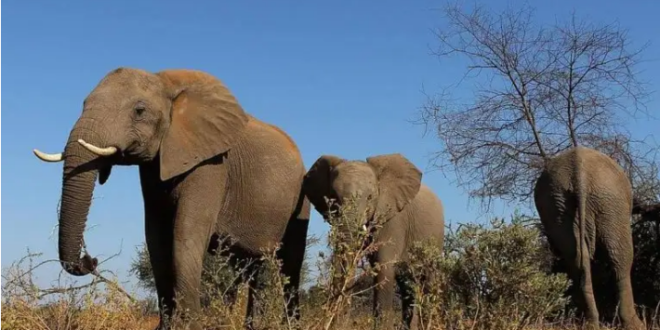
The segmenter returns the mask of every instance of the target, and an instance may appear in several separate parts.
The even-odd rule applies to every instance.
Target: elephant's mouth
[[[98,169],[99,173],[98,180],[99,184],[102,185],[107,181],[111,173],[112,165],[113,164],[107,163],[106,164],[100,165]]]

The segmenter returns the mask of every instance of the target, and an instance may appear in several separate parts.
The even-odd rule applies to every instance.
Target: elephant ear
[[[319,213],[325,217],[328,210],[327,204],[324,197],[331,198],[331,185],[330,178],[333,168],[345,161],[337,156],[329,155],[324,155],[319,157],[306,174],[303,181],[303,192]]]
[[[172,100],[171,119],[170,127],[161,142],[160,151],[160,174],[161,180],[165,181],[188,171],[202,162],[223,153],[227,152],[231,147],[248,122],[249,118],[230,91],[216,78],[203,72],[191,70],[169,70],[157,73],[161,77]]]
[[[376,216],[384,217],[386,219],[390,219],[395,213],[403,210],[415,197],[419,191],[421,184],[422,172],[411,162],[402,155],[397,153],[370,157],[366,159],[368,164],[370,164],[374,169],[378,178],[379,183],[378,187],[379,191],[379,196],[376,208]]]

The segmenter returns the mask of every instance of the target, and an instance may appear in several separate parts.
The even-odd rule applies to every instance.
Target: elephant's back
[[[613,188],[620,189],[630,185],[622,168],[610,157],[596,150],[580,146],[564,152],[551,159],[546,166],[543,174],[549,180],[565,188],[574,189],[575,177],[576,170],[581,171],[587,185],[585,188],[590,190],[609,189]]]
[[[596,150],[584,147],[577,147],[557,155],[547,163],[535,186],[535,198],[537,202],[537,208],[542,206],[542,199],[550,199],[565,205],[568,196],[573,196],[577,191],[577,178],[578,170],[581,175],[583,193],[586,194],[587,202],[594,211],[609,209],[613,205],[627,205],[626,208],[631,207],[632,193],[632,188],[622,168],[610,157]]]
[[[410,221],[411,227],[411,238],[418,239],[422,239],[434,237],[441,240],[441,243],[444,238],[444,207],[442,202],[438,196],[426,185],[422,183],[419,191],[415,198],[410,205],[410,216],[413,221]]]
[[[221,216],[229,218],[227,230],[231,236],[239,238],[238,244],[256,253],[259,249],[268,247],[279,242],[285,231],[288,222],[298,205],[305,168],[299,151],[293,140],[283,130],[251,117],[243,135],[229,154],[229,177],[227,198]]]
[[[587,200],[590,205],[599,209],[599,213],[605,213],[612,209],[612,205],[617,205],[621,206],[621,212],[629,216],[632,211],[632,186],[623,169],[611,157],[592,149],[581,148],[578,152],[578,157],[582,160],[581,165],[584,176],[584,182],[587,195]]]
[[[277,162],[278,160],[285,163],[290,164],[302,165],[302,156],[294,140],[283,130],[277,126],[260,120],[250,116],[248,124],[239,142],[240,148],[250,153],[252,157],[264,156]],[[305,167],[302,167],[303,172]]]
[[[441,200],[433,190],[429,187],[423,183],[422,183],[419,191],[412,203],[414,209],[418,214],[422,214],[427,211],[429,212],[428,217],[425,217],[437,222],[442,222],[444,225],[444,206]]]

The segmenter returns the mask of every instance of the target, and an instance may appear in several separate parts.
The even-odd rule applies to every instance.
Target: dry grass
[[[2,329],[31,330],[96,330],[107,329],[130,330],[154,330],[159,322],[158,314],[146,313],[141,306],[123,301],[116,301],[112,304],[98,303],[89,302],[80,306],[71,304],[67,297],[63,296],[47,306],[34,304],[17,297],[4,298],[3,293],[2,316]],[[217,328],[217,320],[222,319],[228,320],[229,325],[225,329],[243,329],[242,322],[244,315],[244,304],[240,304],[232,311],[212,308],[205,310],[201,320],[210,329]],[[334,325],[334,329],[372,329],[373,322],[368,315],[363,314],[346,317],[338,317],[338,321]],[[303,306],[303,318],[300,325],[301,329],[319,329],[319,325],[324,318],[325,312],[320,308],[309,309]],[[528,326],[524,329],[578,329],[578,326],[570,322],[555,324],[540,324]],[[466,319],[459,323],[451,326],[455,329],[479,329],[472,320]],[[257,322],[257,329],[289,329],[285,324],[265,324]],[[109,301],[118,295],[110,289],[93,294],[99,296],[105,293]],[[521,329],[513,323],[510,328],[502,324],[495,329]],[[445,327],[438,326],[431,329],[445,329]]]
[[[146,312],[142,303],[129,301],[124,294],[109,286],[90,286],[81,293],[70,292],[58,294],[46,306],[24,295],[8,295],[3,291],[2,316],[2,329],[31,330],[96,330],[107,329],[130,330],[154,330],[159,323],[158,314]],[[228,324],[227,329],[243,329],[242,324],[245,308],[245,288],[241,288],[240,298],[233,311],[219,304],[205,309],[201,321],[210,329],[217,327],[217,320],[224,319]],[[334,329],[372,329],[373,321],[366,313],[350,313],[353,315],[337,315]],[[303,317],[299,326],[303,329],[321,329],[327,319],[326,311],[317,306],[302,306]],[[562,324],[540,324],[527,326],[526,329],[579,329],[576,325],[569,322]],[[452,324],[451,329],[475,329],[475,322],[465,318],[460,324]],[[266,324],[257,320],[257,329],[289,329],[286,324]],[[514,329],[518,327],[513,324],[508,328],[503,323],[496,328],[503,329]],[[432,329],[445,329],[439,326]]]
[[[424,329],[489,330],[522,329],[579,329],[578,323],[563,311],[567,301],[561,294],[568,282],[561,276],[549,275],[544,271],[540,253],[543,247],[539,242],[536,231],[512,220],[512,224],[494,222],[492,226],[465,226],[455,232],[449,231],[444,253],[440,254],[436,247],[420,243],[411,249],[412,262],[408,272],[414,291],[421,293],[416,312]],[[66,283],[67,275],[50,288],[40,288],[35,285],[34,270],[54,260],[41,262],[33,266],[40,255],[29,254],[3,272],[2,295],[2,329],[30,330],[155,329],[159,321],[156,306],[149,300],[135,300],[136,292],[127,292],[110,276],[96,274],[88,285],[76,286]],[[260,301],[255,323],[256,329],[373,329],[374,322],[370,316],[370,286],[359,286],[355,278],[368,277],[376,270],[362,260],[376,246],[362,246],[366,234],[359,223],[360,216],[344,210],[342,218],[333,220],[335,224],[328,236],[329,245],[343,264],[330,262],[328,258],[320,258],[318,265],[320,273],[314,286],[301,294],[301,322],[284,318],[283,284],[288,279],[279,277],[277,270],[278,264],[273,254],[266,254],[262,261],[267,274],[264,288],[258,291]],[[197,318],[206,329],[242,329],[247,303],[247,286],[239,286],[236,305],[232,308],[219,299],[212,299]],[[381,323],[391,330],[401,314],[395,314],[394,319]],[[660,329],[658,318],[652,317],[650,329]],[[341,222],[348,230],[336,230]],[[217,293],[206,293],[209,297],[218,297]]]

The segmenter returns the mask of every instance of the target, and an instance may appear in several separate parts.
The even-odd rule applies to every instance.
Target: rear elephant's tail
[[[574,190],[576,195],[577,207],[578,235],[576,244],[579,270],[582,271],[584,267],[589,267],[588,262],[585,266],[584,260],[589,260],[589,258],[585,258],[585,253],[591,254],[589,250],[588,251],[589,244],[587,244],[586,229],[586,206],[587,200],[584,174],[584,170],[582,166],[582,161],[577,150],[574,152],[573,162],[574,162],[572,167],[574,171],[573,176],[575,184]],[[587,247],[586,251],[583,249]]]

